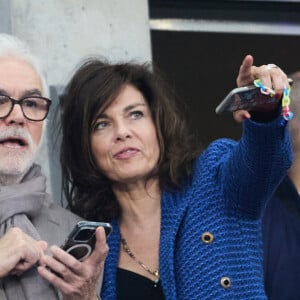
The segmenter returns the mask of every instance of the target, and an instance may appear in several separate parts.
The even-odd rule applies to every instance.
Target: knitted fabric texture
[[[239,142],[223,139],[213,142],[195,163],[194,173],[191,181],[187,181],[180,191],[163,193],[159,265],[163,291],[167,300],[239,299],[266,299],[263,284],[261,228],[261,215],[266,203],[287,171],[291,164],[291,150],[289,136],[285,127],[280,126],[280,118],[270,123],[256,123],[249,120],[244,122],[244,130],[242,138]],[[116,271],[120,246],[120,235],[117,221],[113,222],[114,230],[108,241],[110,250],[105,264],[104,279],[101,296],[103,300],[116,300]],[[209,232],[214,238],[208,243],[202,241],[202,237],[205,232]],[[228,286],[221,283],[227,280]]]

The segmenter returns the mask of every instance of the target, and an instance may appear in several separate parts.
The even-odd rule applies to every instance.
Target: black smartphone
[[[95,246],[96,239],[95,235],[95,231],[97,227],[103,227],[105,231],[107,238],[112,231],[112,227],[110,223],[85,221],[78,222],[70,233],[65,241],[61,247],[64,250],[79,260],[82,261],[88,257],[92,252]]]
[[[239,110],[245,110],[252,111],[257,110],[264,111],[275,109],[278,103],[278,99],[273,96],[266,94],[261,93],[260,88],[253,85],[246,86],[232,89],[224,99],[216,108],[216,113],[219,114],[225,112],[233,112]],[[292,86],[293,80],[289,78],[288,80],[290,85]]]

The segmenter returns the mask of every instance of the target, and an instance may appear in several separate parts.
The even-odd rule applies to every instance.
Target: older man
[[[45,122],[51,102],[48,98],[48,88],[40,64],[25,45],[15,37],[0,33],[0,299],[14,300],[19,299],[58,299],[62,297],[66,299],[97,299],[98,285],[106,254],[108,249],[103,228],[98,228],[96,232],[97,241],[93,254],[82,263],[56,246],[51,247],[51,255],[45,255],[48,245],[60,245],[79,218],[61,207],[54,204],[50,196],[46,192],[46,179],[42,174],[39,166],[34,163],[42,139]],[[49,269],[56,271],[51,273]]]

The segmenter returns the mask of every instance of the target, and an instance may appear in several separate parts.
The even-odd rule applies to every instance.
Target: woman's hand
[[[286,74],[278,67],[272,64],[264,65],[257,67],[253,65],[253,58],[251,55],[247,55],[244,59],[240,67],[239,72],[237,79],[237,83],[238,87],[247,85],[252,84],[255,79],[260,79],[261,83],[265,86],[274,90],[275,92],[275,98],[279,100],[281,98],[284,88],[288,88],[289,84]],[[245,110],[241,110],[233,113],[234,119],[239,122],[243,121],[250,118],[251,116],[249,112]]]
[[[103,272],[103,269],[106,256],[108,252],[108,246],[106,242],[105,230],[101,227],[96,228],[96,241],[95,248],[90,257],[81,262],[60,248],[56,246],[51,247],[52,256],[45,255],[40,260],[40,265],[38,269],[39,274],[60,290],[63,295],[64,300],[93,300],[97,298],[99,285],[99,280]],[[50,271],[49,268],[61,275],[61,277]]]

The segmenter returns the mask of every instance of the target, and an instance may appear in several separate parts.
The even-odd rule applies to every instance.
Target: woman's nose
[[[130,137],[131,135],[130,136],[130,131],[129,126],[127,126],[124,122],[120,122],[116,124],[116,140],[123,140]]]

